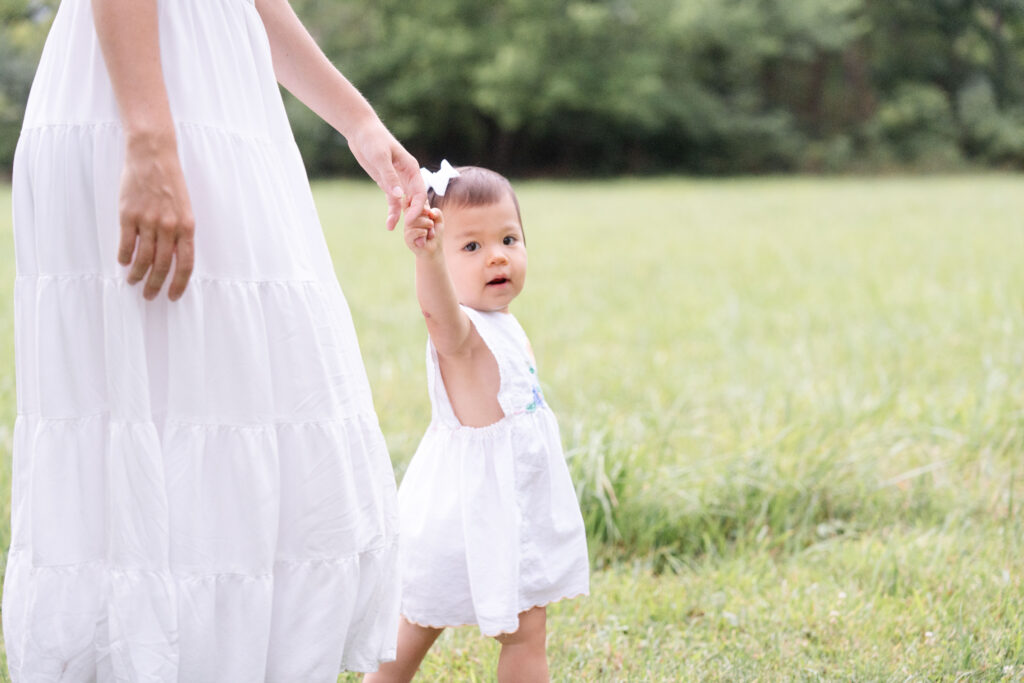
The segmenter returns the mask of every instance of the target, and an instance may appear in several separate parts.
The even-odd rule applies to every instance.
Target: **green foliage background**
[[[371,3],[348,0],[292,0],[326,53],[367,95],[396,134],[423,161],[451,160],[491,165],[515,174],[598,175],[625,172],[727,173],[777,171],[929,169],[976,165],[1020,168],[1024,158],[1024,0],[506,0],[484,3],[473,0],[386,0]],[[8,168],[28,87],[56,0],[0,0],[0,165]],[[288,100],[295,131],[311,173],[330,174],[355,170],[343,140],[296,101]]]

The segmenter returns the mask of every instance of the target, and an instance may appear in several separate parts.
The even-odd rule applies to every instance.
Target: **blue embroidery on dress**
[[[534,412],[538,409],[546,405],[539,385],[535,383],[531,388],[532,392],[532,401],[525,407],[525,412]],[[527,361],[527,364],[530,374],[534,376],[532,379],[536,382],[536,369],[531,361]]]

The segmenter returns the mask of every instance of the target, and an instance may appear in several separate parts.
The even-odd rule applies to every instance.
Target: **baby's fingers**
[[[424,248],[430,231],[427,227],[417,228],[410,228],[412,227],[406,229],[405,234],[406,241],[409,247],[415,250]]]
[[[433,239],[436,234],[440,233],[443,229],[444,224],[443,215],[440,209],[436,208],[431,208],[427,210],[431,219],[431,225],[428,231],[428,239]]]
[[[432,228],[434,226],[434,222],[425,214],[421,214],[416,218],[406,223],[406,230],[424,230]]]

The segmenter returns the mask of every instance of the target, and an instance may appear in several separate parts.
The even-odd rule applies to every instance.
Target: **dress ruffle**
[[[338,316],[340,291],[315,283],[237,282],[197,279],[177,304],[140,305],[138,290],[115,278],[87,276],[19,276],[16,287],[17,341],[20,413],[15,423],[12,543],[5,593],[4,618],[9,660],[14,680],[31,680],[48,666],[61,670],[90,662],[97,671],[131,672],[141,680],[329,680],[341,669],[370,670],[393,655],[398,580],[395,571],[397,521],[393,476],[361,366],[345,361],[359,351]]]

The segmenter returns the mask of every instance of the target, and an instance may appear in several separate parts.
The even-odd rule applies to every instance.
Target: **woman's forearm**
[[[119,218],[121,233],[117,256],[119,264],[130,266],[126,281],[132,285],[145,280],[143,295],[148,299],[156,297],[171,271],[173,259],[173,274],[168,292],[169,299],[175,300],[182,296],[193,269],[194,223],[187,187],[178,155],[176,135],[161,65],[157,0],[92,0],[94,24],[118,107],[125,137],[125,156],[119,196]]]
[[[367,101],[327,58],[305,28],[287,0],[256,0],[256,6],[262,18],[269,40],[275,73],[280,84],[347,138],[363,123],[376,120],[376,115]]]
[[[92,0],[92,5],[95,28],[116,99],[128,143],[137,138],[157,138],[174,143],[174,126],[163,76],[160,57],[157,0]]]
[[[419,214],[426,202],[426,190],[416,161],[387,130],[367,101],[325,56],[296,15],[287,0],[254,0],[269,40],[274,69],[277,81],[346,138],[350,149],[361,166],[387,195],[388,212],[385,224],[388,230],[393,229],[405,209],[411,208],[412,218]]]

